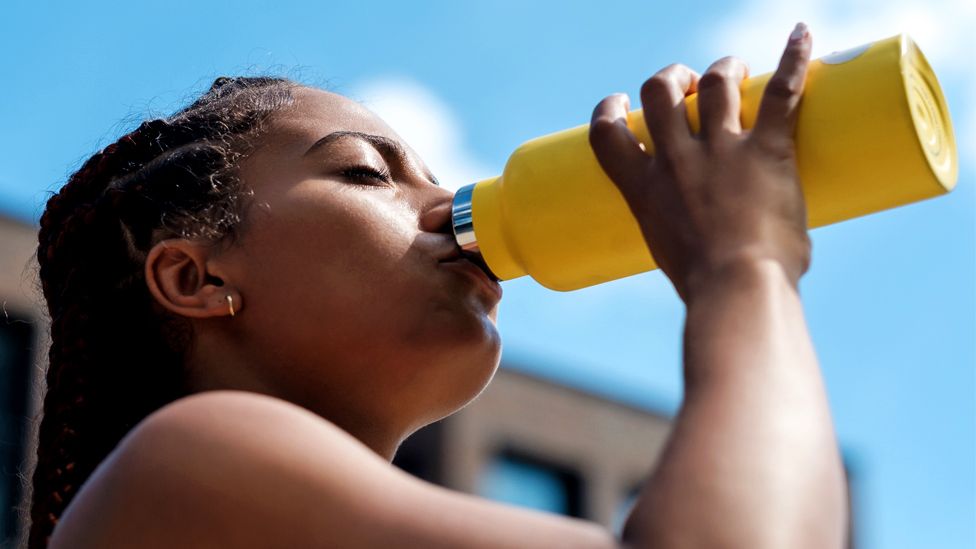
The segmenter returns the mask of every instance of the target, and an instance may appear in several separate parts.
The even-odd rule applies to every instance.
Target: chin
[[[425,318],[426,322],[416,324],[399,338],[403,349],[410,349],[410,357],[401,356],[401,365],[410,364],[411,373],[403,379],[404,396],[420,422],[419,427],[446,417],[461,409],[479,395],[492,379],[500,363],[502,346],[501,337],[496,325],[495,307],[490,313],[483,309],[477,314],[470,308],[458,309],[456,305],[450,308],[445,307]]]
[[[481,360],[485,356],[493,356],[496,360],[500,357],[501,347],[501,338],[497,325],[497,306],[488,311],[473,311],[469,308],[451,310],[447,315],[439,316],[420,330],[414,331],[411,338],[424,338],[434,347],[438,348],[433,352],[457,356],[480,357],[474,360]]]
[[[438,365],[430,370],[430,375],[423,387],[418,388],[422,396],[418,401],[426,402],[427,406],[421,415],[423,419],[421,426],[440,420],[460,410],[478,397],[491,381],[500,364],[501,342],[496,330],[493,337],[480,341],[478,345],[469,345],[461,349],[455,349],[447,354],[442,361],[435,361]]]

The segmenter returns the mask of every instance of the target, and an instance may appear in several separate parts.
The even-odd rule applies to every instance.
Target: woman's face
[[[451,192],[438,186],[421,160],[384,122],[356,102],[324,91],[301,88],[294,90],[295,104],[274,116],[256,151],[242,164],[242,179],[255,192],[240,241],[220,257],[229,282],[240,294],[240,311],[229,322],[248,367],[284,398],[310,408],[349,430],[394,428],[408,432],[460,409],[486,386],[498,364],[502,345],[495,325],[499,296],[457,263],[440,263],[458,252],[450,227]]]

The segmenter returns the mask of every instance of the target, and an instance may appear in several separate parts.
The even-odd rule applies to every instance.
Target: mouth
[[[449,265],[462,271],[478,281],[498,299],[501,299],[502,293],[502,289],[499,283],[499,278],[492,273],[490,269],[479,254],[474,254],[462,251],[458,249],[450,256],[440,260],[439,263]]]
[[[462,252],[462,257],[474,264],[485,273],[488,278],[493,282],[498,283],[499,279],[491,270],[487,265],[483,258],[480,254]]]
[[[490,281],[497,283],[501,280],[492,272],[480,254],[462,251],[460,248],[456,248],[451,255],[440,260],[439,263],[451,262],[463,259],[472,263],[484,273]]]

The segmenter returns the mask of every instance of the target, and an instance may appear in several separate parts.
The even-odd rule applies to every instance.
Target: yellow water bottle
[[[800,179],[806,201],[810,228],[821,226],[933,197],[951,191],[958,177],[957,152],[946,101],[932,69],[914,42],[905,33],[810,61],[794,139]],[[452,214],[455,237],[463,250],[479,253],[498,279],[508,280],[528,275],[547,288],[567,292],[657,268],[637,222],[620,192],[599,166],[588,140],[588,124],[527,141],[510,156],[502,175],[463,187],[455,195]],[[741,121],[743,129],[754,126],[763,91],[772,72],[742,81]],[[650,154],[654,149],[640,109],[628,114],[628,126]],[[690,126],[696,134],[699,129],[697,94],[685,98]]]

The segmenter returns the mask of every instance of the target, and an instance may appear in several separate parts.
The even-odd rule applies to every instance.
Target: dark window
[[[583,517],[582,500],[582,481],[580,475],[571,468],[552,463],[546,460],[518,452],[504,451],[496,456],[484,470],[479,481],[479,494],[487,498],[520,506],[576,517]]]
[[[0,547],[11,545],[17,536],[18,516],[15,507],[20,503],[21,489],[20,475],[27,473],[23,470],[26,439],[30,423],[28,415],[30,390],[32,328],[30,324],[11,315],[0,316],[0,480]]]

